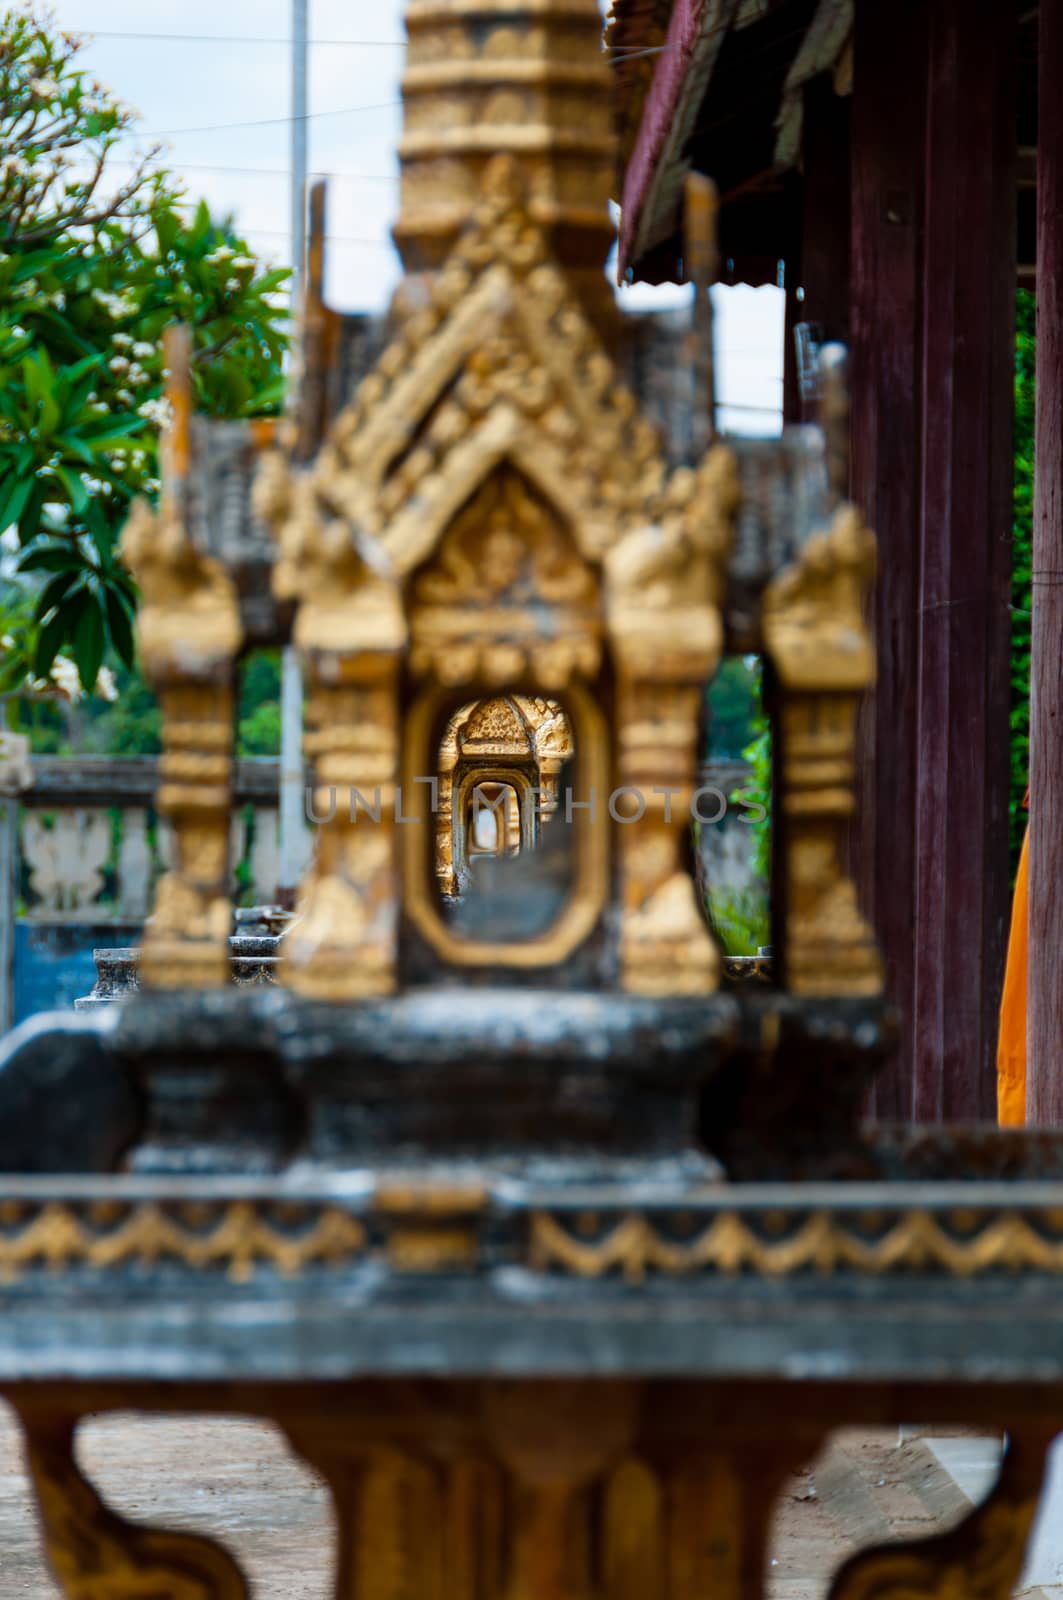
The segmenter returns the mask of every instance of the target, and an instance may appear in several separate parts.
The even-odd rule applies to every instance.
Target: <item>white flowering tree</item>
[[[266,415],[280,403],[285,311],[277,298],[288,272],[263,270],[243,241],[202,206],[190,208],[154,150],[131,164],[120,156],[135,128],[133,116],[89,78],[79,63],[80,40],[58,32],[47,13],[22,5],[0,13],[0,538],[9,550],[0,557],[0,695],[61,692],[73,661],[82,688],[96,687],[107,649],[128,666],[134,661],[135,587],[116,556],[119,534],[133,494],[158,491],[158,437],[164,414],[161,338],[167,324],[181,319],[194,329],[196,405],[209,415]]]

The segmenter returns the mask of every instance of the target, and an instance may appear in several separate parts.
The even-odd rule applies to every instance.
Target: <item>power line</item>
[[[378,237],[326,234],[326,242],[356,245],[375,248],[393,248],[390,240]],[[276,238],[290,240],[290,234],[287,230],[263,228],[236,223],[234,231],[238,236]],[[179,208],[193,210],[197,207],[195,202],[180,202]]]
[[[241,175],[257,175],[288,178],[290,174],[287,168],[265,168],[258,166],[244,166],[220,164],[192,164],[180,162],[180,172],[202,172],[229,173]],[[358,182],[395,184],[400,180],[398,171],[391,175],[379,174],[361,174],[342,170],[312,169],[310,176]],[[110,164],[116,166],[136,167],[140,163],[130,158],[111,157]]]
[[[293,41],[288,38],[264,36],[150,32],[88,29],[87,33],[91,38],[170,42],[179,42],[225,44],[257,44],[290,47]],[[405,41],[338,39],[314,39],[307,42],[312,46],[368,48],[404,48]]]
[[[306,113],[305,118],[297,119],[290,116],[161,130],[131,130],[119,136],[122,140],[172,137],[187,134],[209,133],[259,127],[288,125],[297,120],[310,120],[392,108],[401,105],[401,100],[394,99],[387,102],[349,107],[326,111]]]
[[[88,37],[102,39],[220,44],[246,44],[291,47],[292,39],[276,36],[206,34],[88,29]],[[310,47],[374,48],[405,49],[407,41],[320,38],[307,41]],[[655,47],[605,46],[603,51],[619,60],[636,60],[646,56],[661,54],[674,50],[675,46],[664,45]]]

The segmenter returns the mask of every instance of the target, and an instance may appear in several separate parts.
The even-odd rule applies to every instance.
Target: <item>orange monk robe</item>
[[[1028,940],[1028,856],[1029,834],[1027,829],[1022,848],[1015,888],[999,1026],[997,1062],[998,1118],[1000,1125],[1024,1125],[1026,1118]]]

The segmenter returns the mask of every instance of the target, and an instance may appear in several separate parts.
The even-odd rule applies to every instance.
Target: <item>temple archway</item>
[[[439,790],[436,823],[436,872],[443,900],[458,900],[470,886],[478,859],[519,855],[534,848],[558,805],[560,772],[575,750],[571,728],[563,708],[557,701],[518,695],[499,695],[467,703],[450,717],[440,743],[438,763]]]

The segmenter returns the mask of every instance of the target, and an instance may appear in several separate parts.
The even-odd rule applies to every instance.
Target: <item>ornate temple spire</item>
[[[406,19],[409,43],[404,82],[405,124],[401,148],[401,211],[394,237],[410,275],[440,267],[479,201],[483,171],[492,157],[508,152],[519,161],[528,190],[532,217],[546,229],[551,249],[595,322],[608,321],[613,298],[602,271],[615,234],[607,208],[615,162],[611,75],[601,44],[602,23],[598,0],[408,0]]]

